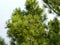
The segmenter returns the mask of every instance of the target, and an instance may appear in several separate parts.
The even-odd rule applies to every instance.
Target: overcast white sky
[[[6,23],[7,20],[11,18],[11,15],[14,9],[20,7],[22,8],[20,9],[24,9],[24,4],[25,0],[0,0],[0,36],[6,39],[4,40],[8,42],[8,38],[5,36],[7,36],[6,31],[7,33],[7,29],[5,29]]]
[[[0,0],[0,36],[6,39],[4,40],[8,42],[8,38],[6,37],[7,35],[6,36],[7,29],[5,29],[6,23],[7,20],[11,18],[11,15],[14,9],[20,7],[23,11],[24,7],[25,0]],[[39,0],[39,5],[42,6],[42,4],[41,0]],[[50,19],[54,17],[51,15],[47,17],[50,18]]]

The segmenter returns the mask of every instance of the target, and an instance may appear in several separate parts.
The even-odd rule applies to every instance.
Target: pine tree
[[[44,22],[46,19],[46,14],[42,14],[44,13],[44,10],[39,7],[38,2],[39,1],[33,0],[26,0],[25,6],[26,8],[24,9],[27,9],[23,11],[19,8],[17,8],[13,11],[11,19],[10,18],[7,22],[7,26],[8,30],[7,33],[9,38],[11,39],[10,44],[11,45],[60,45],[60,23],[58,19],[56,18],[55,18],[47,23],[49,24],[47,25],[45,25]],[[46,29],[46,27],[47,27],[47,28]],[[46,31],[47,30],[49,31]]]
[[[49,32],[48,36],[50,44],[49,42],[49,44],[52,45],[52,44],[55,45],[60,45],[60,24],[58,19],[56,18],[55,18],[49,22],[48,25]]]
[[[43,10],[44,9],[39,8],[38,2],[35,0],[26,0],[25,7],[26,5],[26,10],[24,11],[19,10],[21,9],[14,9],[16,10],[12,13],[12,17],[9,21],[8,19],[7,25],[8,31],[7,30],[8,37],[12,38],[11,39],[11,45],[47,45],[47,42],[45,38],[44,38],[46,33],[44,27],[43,23],[46,18],[44,13],[42,16]]]
[[[54,11],[59,17],[60,15],[60,0],[42,0],[45,1],[43,2],[47,4],[49,9],[50,9],[50,12]],[[43,6],[47,7],[45,5]]]

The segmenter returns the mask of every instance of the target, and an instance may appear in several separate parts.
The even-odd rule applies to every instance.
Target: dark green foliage
[[[4,39],[0,37],[0,45],[7,45],[4,40]]]
[[[53,45],[51,44],[56,45],[60,45],[60,24],[57,18],[54,18],[54,19],[50,21],[48,25],[49,31],[49,38],[48,36],[50,43],[50,45]]]
[[[29,14],[36,15],[40,15],[41,14],[43,10],[39,8],[38,2],[35,0],[27,0],[25,5],[26,7],[27,12],[28,10],[28,14],[31,13]]]
[[[52,32],[58,33],[60,29],[58,28],[60,28],[59,26],[59,22],[56,17],[54,20],[49,22],[49,30],[54,31]]]
[[[45,1],[43,2],[47,4],[51,11],[52,9],[59,17],[60,15],[60,0],[42,0]],[[43,6],[46,7],[45,5]]]

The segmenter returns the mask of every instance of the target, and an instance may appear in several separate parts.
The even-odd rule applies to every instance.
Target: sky
[[[11,15],[13,11],[15,8],[19,8],[19,7],[23,10],[25,6],[24,7],[25,0],[0,0],[0,36],[4,38],[7,43],[8,43],[9,39],[8,40],[7,36],[6,32],[7,34],[7,29],[5,29],[6,25],[6,21],[11,18]]]
[[[8,40],[7,36],[6,32],[7,34],[7,29],[5,29],[6,25],[6,21],[11,18],[11,15],[13,11],[15,8],[19,8],[19,6],[22,10],[26,7],[24,5],[26,0],[0,0],[0,36],[4,38],[7,43],[8,43],[9,39]],[[56,17],[52,15],[54,14],[49,14],[48,16],[49,20],[52,19],[54,18],[52,17]],[[39,1],[40,8],[42,5],[42,1],[40,0]],[[46,12],[47,12],[47,11],[46,10]]]

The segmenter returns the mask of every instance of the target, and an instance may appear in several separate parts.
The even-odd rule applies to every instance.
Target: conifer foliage
[[[46,17],[43,16],[46,14],[42,15],[43,11],[43,9],[39,8],[38,2],[35,0],[26,0],[25,7],[26,5],[26,10],[24,11],[19,10],[21,9],[15,9],[15,11],[13,12],[11,20],[8,20],[7,24],[8,32],[7,30],[8,35],[11,39],[11,44],[14,45],[41,45],[39,44],[43,45],[46,45],[47,43],[46,39],[43,37],[45,37],[45,33],[46,33],[44,29],[43,21],[44,21]]]
[[[0,45],[7,45],[3,38],[0,37]]]
[[[60,45],[60,23],[58,19],[56,18],[52,19],[54,20],[49,21],[48,25],[46,25],[45,27],[44,22],[46,19],[46,15],[44,14],[42,14],[44,10],[39,7],[38,2],[39,1],[33,0],[26,0],[25,7],[26,10],[22,11],[22,10],[17,8],[13,11],[11,19],[8,20],[7,25],[8,30],[7,33],[9,38],[11,39],[10,44],[11,45]],[[46,2],[47,0],[44,1]],[[57,9],[57,11],[58,11],[58,10]],[[48,28],[45,28],[46,27]],[[46,31],[47,30],[49,31]]]
[[[50,9],[50,12],[54,11],[59,17],[60,15],[60,0],[43,0],[45,4],[46,3]],[[45,5],[45,7],[46,7],[46,6]]]

